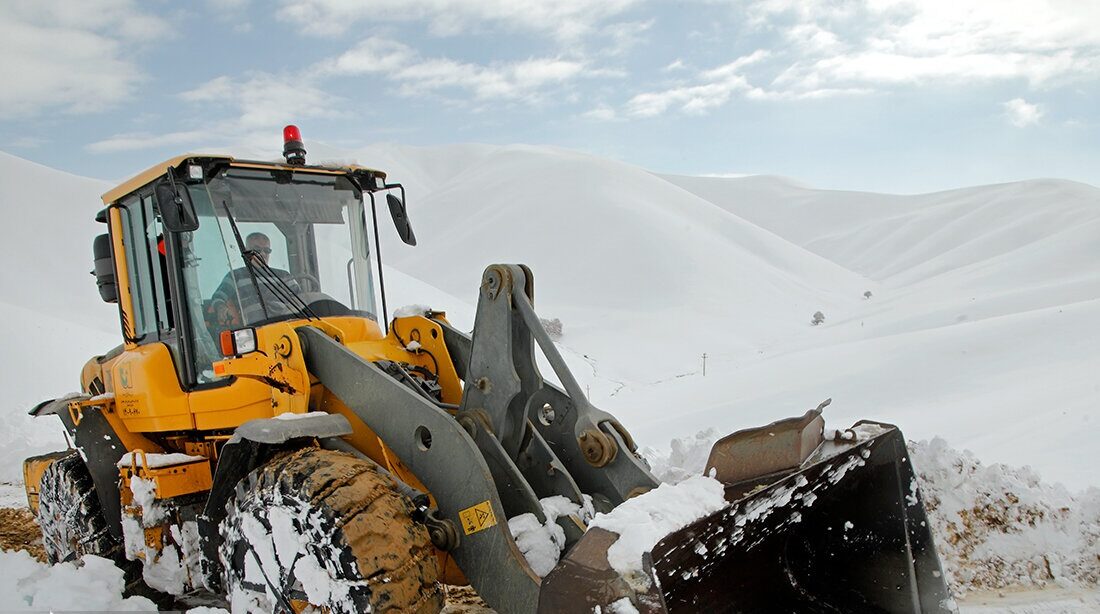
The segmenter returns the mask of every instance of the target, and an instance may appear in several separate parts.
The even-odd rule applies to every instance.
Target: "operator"
[[[212,296],[211,304],[218,328],[223,329],[259,322],[274,317],[290,314],[295,311],[281,295],[285,295],[285,290],[272,280],[267,279],[273,274],[279,277],[294,294],[300,295],[301,289],[298,283],[288,271],[267,267],[272,252],[270,238],[262,232],[253,232],[246,237],[244,257],[251,260],[253,267],[240,267],[228,273]]]

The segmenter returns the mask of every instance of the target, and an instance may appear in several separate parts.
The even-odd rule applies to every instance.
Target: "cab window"
[[[163,334],[174,329],[166,281],[166,263],[160,240],[163,236],[161,226],[154,209],[152,196],[147,194],[140,197],[134,197],[123,202],[120,210],[122,237],[129,275],[129,286],[133,303],[133,326],[135,341],[139,343],[159,341]]]

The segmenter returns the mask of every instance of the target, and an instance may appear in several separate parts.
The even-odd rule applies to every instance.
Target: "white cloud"
[[[128,133],[115,135],[106,139],[86,145],[85,149],[94,153],[107,153],[142,150],[171,146],[188,146],[203,142],[211,137],[211,133],[204,131],[182,131],[178,132],[151,134],[147,133]]]
[[[36,136],[21,136],[7,142],[7,145],[13,148],[20,149],[34,149],[51,142],[51,140]]]
[[[862,94],[908,86],[933,86],[1016,80],[1037,88],[1047,88],[1070,82],[1094,80],[1100,76],[1100,2],[1012,0],[856,0],[732,0],[730,12],[756,34],[772,34],[774,42],[758,52],[722,66],[696,71],[692,76],[664,89],[637,94],[624,106],[628,116],[647,117],[675,110],[700,114],[728,103],[735,96],[759,100],[791,100]],[[678,59],[664,69],[668,72],[685,68]]]
[[[143,11],[131,0],[59,0],[51,2],[17,1],[0,2],[0,52],[4,56],[0,66],[0,112],[8,118],[33,116],[56,110],[73,113],[85,113],[103,110],[128,99],[144,74],[133,58],[138,57],[143,44],[170,35],[171,30],[162,19]]]
[[[407,66],[415,61],[417,54],[414,49],[402,43],[378,37],[372,37],[363,41],[339,56],[331,62],[322,62],[319,68],[323,70],[340,74],[354,74],[389,73]]]
[[[874,88],[898,85],[1021,79],[1038,88],[1059,82],[1094,78],[1100,74],[1100,3],[1069,0],[998,0],[867,0],[839,3],[823,0],[750,0],[738,3],[756,28],[778,31],[790,46],[789,63],[775,84],[790,90],[861,87]]]
[[[609,25],[602,29],[598,37],[601,43],[606,45],[601,51],[604,55],[615,56],[620,56],[625,54],[635,47],[645,42],[643,36],[654,24],[653,20],[642,22],[622,22]]]
[[[602,104],[582,114],[582,118],[598,121],[614,121],[620,118],[613,108],[605,104]]]
[[[423,58],[412,48],[399,42],[373,36],[333,60],[321,62],[318,66],[321,71],[342,75],[381,74],[399,85],[398,92],[406,96],[416,96],[431,92],[452,91],[465,91],[478,101],[501,100],[522,100],[528,102],[536,102],[542,99],[547,89],[564,84],[579,77],[591,75],[583,62],[558,58],[537,58],[508,62],[497,62],[486,65],[458,61],[448,58]]]
[[[1021,98],[1016,98],[1001,104],[1010,123],[1017,127],[1025,127],[1031,125],[1037,124],[1044,114],[1043,110],[1039,105],[1029,103]]]
[[[312,118],[341,116],[343,100],[322,90],[308,78],[266,73],[252,73],[240,79],[221,75],[179,95],[183,101],[203,106],[202,127],[166,133],[131,132],[118,134],[86,146],[89,151],[100,153],[150,149],[169,146],[214,148],[224,143],[268,143],[278,138],[279,131],[284,125]]]
[[[234,79],[227,76],[218,77],[182,94],[185,101],[227,106],[235,110],[238,115],[234,123],[241,131],[275,128],[302,119],[314,117],[332,117],[340,114],[338,107],[342,100],[329,94],[307,80],[290,76],[282,76],[265,73],[254,73],[243,79]]]
[[[487,26],[549,35],[562,40],[572,40],[594,31],[601,22],[630,8],[640,0],[508,0],[375,0],[368,2],[357,0],[284,0],[276,14],[279,19],[300,25],[305,33],[322,36],[343,34],[359,23],[426,21],[436,35],[452,35]]]
[[[853,90],[818,89],[795,93],[765,89],[752,84],[745,74],[745,70],[768,59],[772,54],[765,50],[758,50],[748,55],[740,57],[727,64],[697,72],[694,84],[682,84],[659,90],[637,94],[626,103],[625,112],[632,117],[651,117],[660,115],[674,108],[688,114],[703,114],[715,108],[723,106],[736,94],[757,100],[774,99],[813,98],[857,92]]]

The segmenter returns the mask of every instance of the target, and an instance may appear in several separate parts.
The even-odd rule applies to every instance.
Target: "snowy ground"
[[[446,310],[460,328],[470,328],[481,270],[492,262],[523,262],[534,268],[539,315],[563,321],[562,352],[596,405],[615,413],[649,452],[659,473],[677,480],[704,460],[707,446],[689,444],[801,412],[832,396],[826,417],[833,428],[867,417],[898,424],[910,440],[926,441],[912,452],[924,480],[941,549],[956,588],[967,594],[963,611],[1057,612],[1095,610],[1100,509],[1096,471],[1100,449],[1089,436],[1100,417],[1100,268],[1100,189],[1070,181],[1040,180],[908,196],[815,190],[775,176],[726,179],[665,176],[576,152],[522,146],[375,147],[356,152],[331,151],[311,146],[315,158],[354,159],[386,170],[406,185],[419,247],[410,249],[383,232],[390,305],[426,304]],[[0,296],[5,348],[0,371],[10,410],[0,416],[0,482],[19,483],[21,458],[65,446],[57,427],[22,415],[34,402],[74,390],[83,360],[118,343],[116,312],[98,300],[91,276],[91,237],[102,228],[92,221],[104,183],[61,173],[0,153],[0,205],[18,211],[27,229],[0,245],[0,257],[22,265],[0,268],[0,280],[8,291]],[[0,486],[0,504],[22,503],[22,494]],[[826,316],[820,327],[809,324],[815,310]],[[43,236],[72,238],[70,242],[43,242]]]
[[[960,602],[960,609],[963,614],[1082,614],[1100,611],[1100,592],[1095,589],[1069,589],[1053,588],[1044,590],[1010,591],[973,594]]]

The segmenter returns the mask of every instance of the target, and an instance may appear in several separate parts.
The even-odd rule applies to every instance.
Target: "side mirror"
[[[398,233],[403,242],[412,246],[416,245],[416,239],[409,220],[407,214],[405,203],[399,198],[392,193],[388,193],[386,198],[389,209]]]
[[[184,188],[179,188],[167,178],[163,178],[155,185],[155,191],[157,202],[165,229],[171,232],[187,232],[197,230],[199,226],[199,221],[188,191]]]
[[[95,237],[93,245],[94,268],[93,273],[95,277],[101,298],[104,302],[113,303],[118,303],[118,291],[116,283],[111,242],[108,234],[102,234]]]

